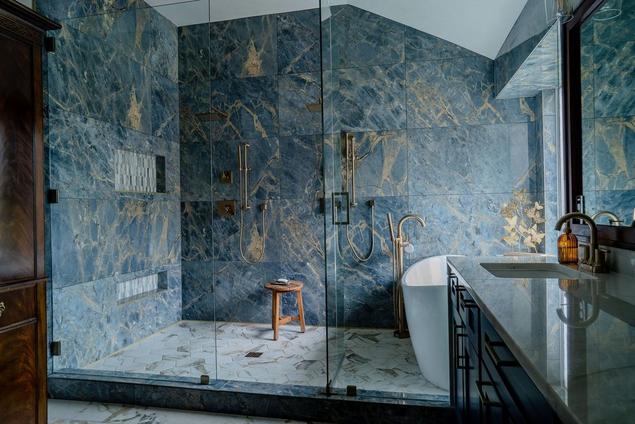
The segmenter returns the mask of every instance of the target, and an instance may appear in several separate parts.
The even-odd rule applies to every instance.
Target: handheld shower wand
[[[248,164],[248,154],[249,144],[244,143],[239,145],[237,154],[239,163],[239,181],[240,203],[239,249],[241,257],[244,261],[250,264],[255,264],[261,262],[264,256],[266,244],[267,230],[266,232],[265,215],[268,207],[266,199],[259,207],[261,212],[262,222],[262,235],[259,252],[255,260],[250,260],[245,253],[243,248],[244,232],[244,212],[252,208],[249,203],[249,174],[251,170]]]
[[[350,185],[351,199],[350,206],[355,208],[358,204],[356,194],[356,168],[357,164],[356,149],[356,143],[354,134],[345,132],[343,134],[345,145],[345,166],[344,185],[348,191],[350,180]],[[375,200],[370,200],[368,203],[371,209],[371,244],[369,253],[365,256],[361,253],[359,253],[353,242],[349,229],[350,225],[346,225],[346,238],[352,254],[357,261],[362,262],[367,262],[373,255],[375,247]]]

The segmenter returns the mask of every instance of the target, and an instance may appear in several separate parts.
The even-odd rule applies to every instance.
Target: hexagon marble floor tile
[[[146,424],[273,424],[301,424],[297,421],[217,414],[181,411],[120,405],[57,400],[50,400],[48,409],[49,415],[48,424],[103,424],[107,423]]]

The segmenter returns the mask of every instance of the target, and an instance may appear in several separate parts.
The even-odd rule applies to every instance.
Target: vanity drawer
[[[531,423],[538,422],[542,424],[546,424],[559,422],[551,408],[533,382],[494,329],[487,319],[483,319],[481,323],[482,339],[481,338],[483,367],[487,370],[492,383],[496,388],[502,402],[511,421],[517,423]]]
[[[6,327],[19,322],[34,318],[36,317],[36,308],[37,302],[35,285],[29,286],[21,286],[17,288],[6,287],[0,288],[0,328]]]
[[[479,343],[480,325],[480,312],[476,303],[466,289],[458,292],[458,313],[465,327],[466,332],[470,341],[475,347],[480,355]]]

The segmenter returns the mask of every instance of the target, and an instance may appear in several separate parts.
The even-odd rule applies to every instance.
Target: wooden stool
[[[284,325],[294,320],[300,323],[301,332],[305,333],[305,325],[302,292],[303,283],[299,281],[290,281],[289,284],[285,285],[274,284],[270,282],[265,284],[265,288],[272,291],[272,327],[274,331],[274,340],[278,340],[279,329],[280,325]],[[294,292],[296,293],[298,312],[298,316],[280,316],[280,299],[282,294]]]

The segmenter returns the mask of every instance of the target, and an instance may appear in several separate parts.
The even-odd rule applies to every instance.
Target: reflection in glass
[[[583,191],[587,214],[592,215],[604,212],[597,217],[601,225],[618,225],[617,221],[622,221],[624,225],[632,225],[635,205],[635,86],[632,76],[635,69],[635,0],[608,0],[581,25],[581,78],[582,112],[583,176]]]

